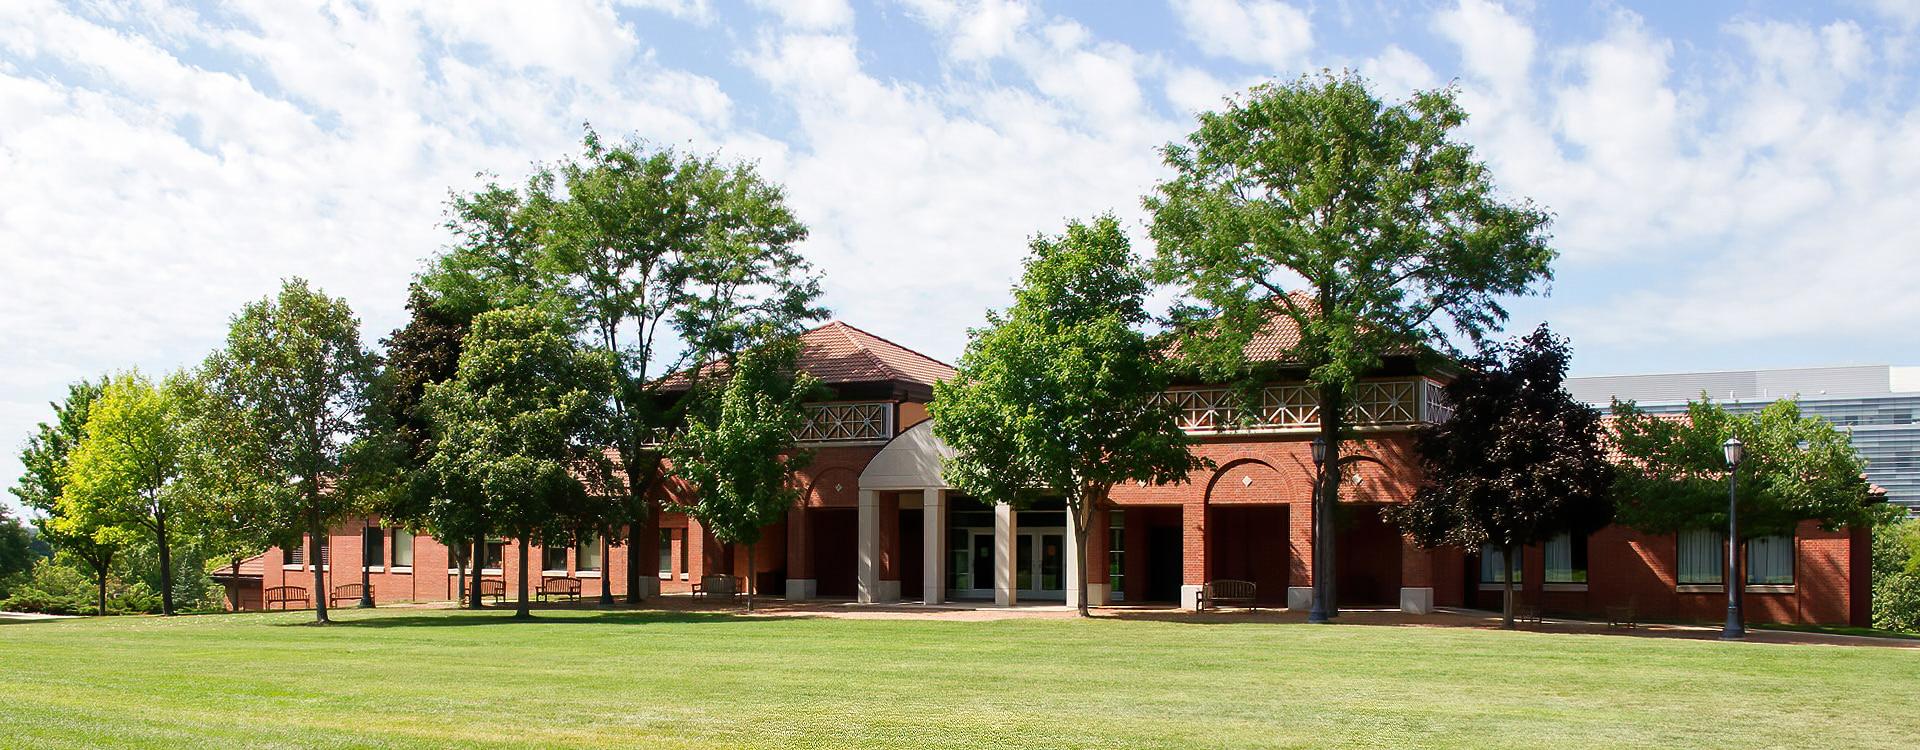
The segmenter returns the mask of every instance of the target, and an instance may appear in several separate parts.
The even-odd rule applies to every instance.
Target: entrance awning
[[[955,451],[933,435],[931,420],[925,420],[899,433],[871,460],[859,478],[859,487],[864,490],[950,489],[941,476],[941,466],[945,460],[955,455]]]

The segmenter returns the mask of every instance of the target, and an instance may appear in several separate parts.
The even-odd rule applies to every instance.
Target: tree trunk
[[[451,563],[456,570],[457,580],[457,586],[454,599],[459,606],[465,606],[467,594],[467,567],[458,560],[456,555]],[[449,540],[447,546],[450,552],[456,551],[457,540]]]
[[[520,619],[532,618],[528,597],[528,570],[530,538],[528,534],[522,534],[519,539],[518,562],[519,560],[517,603],[515,618]]]
[[[486,549],[484,533],[478,533],[475,538],[471,560],[472,572],[469,593],[470,609],[479,610],[483,608],[483,602],[481,590],[481,584],[483,580],[484,557]]]
[[[166,519],[166,513],[156,513],[155,520],[156,538],[162,582],[161,591],[163,616],[173,616],[175,612],[173,596],[174,581]]]
[[[98,595],[97,605],[98,615],[103,617],[107,615],[106,596],[106,589],[111,557],[103,553],[100,559],[100,563],[96,566]]]
[[[313,574],[313,587],[312,594],[315,610],[315,624],[328,624],[330,621],[327,610],[327,594],[323,570],[331,560],[321,560],[321,553],[325,531],[321,526],[317,505],[310,500],[309,509],[309,532],[311,552],[308,556],[307,562],[311,565]]]
[[[238,612],[242,610],[239,588],[237,584],[240,559],[238,555],[233,555],[230,560],[230,579],[234,584],[229,587],[229,599],[233,611]]]
[[[1078,589],[1078,616],[1085,618],[1090,617],[1090,608],[1088,597],[1089,562],[1087,553],[1088,547],[1088,531],[1090,524],[1091,500],[1083,498],[1070,513],[1070,522],[1074,525],[1076,545],[1075,554],[1078,560],[1076,580],[1070,583]]]
[[[1502,627],[1509,630],[1515,629],[1514,612],[1514,598],[1513,585],[1514,549],[1512,545],[1506,545],[1502,547],[1503,563],[1503,620]]]
[[[599,600],[600,606],[613,606],[616,602],[612,592],[611,561],[611,539],[614,534],[610,531],[601,535],[601,542],[602,550],[600,566],[602,589]]]

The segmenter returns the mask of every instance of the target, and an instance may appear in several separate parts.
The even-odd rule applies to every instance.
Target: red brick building
[[[758,570],[747,571],[745,550],[721,546],[694,519],[671,508],[692,499],[671,486],[661,496],[664,510],[642,532],[643,595],[685,592],[705,574],[732,574],[767,595],[869,602],[1068,602],[1076,595],[1073,531],[1059,505],[1017,510],[975,502],[944,484],[938,467],[950,451],[933,436],[926,409],[935,382],[953,373],[947,365],[837,321],[805,333],[801,366],[833,390],[833,400],[816,404],[801,440],[817,457],[796,479],[803,498],[784,521],[767,529],[757,551]],[[1313,579],[1310,442],[1318,425],[1314,391],[1283,374],[1289,331],[1276,330],[1257,340],[1249,354],[1276,364],[1280,379],[1263,389],[1258,414],[1250,423],[1229,418],[1239,397],[1234,390],[1202,384],[1178,385],[1167,394],[1182,410],[1182,426],[1202,438],[1198,451],[1215,464],[1181,485],[1116,487],[1112,508],[1099,514],[1089,546],[1091,603],[1167,603],[1192,608],[1204,583],[1225,578],[1254,581],[1260,599],[1275,607],[1306,608]],[[1437,606],[1498,607],[1497,554],[1418,548],[1382,519],[1381,508],[1408,500],[1420,480],[1409,434],[1415,425],[1446,419],[1439,373],[1397,356],[1361,383],[1352,412],[1362,439],[1348,450],[1368,456],[1343,482],[1335,526],[1335,588],[1342,607],[1394,607],[1421,614]],[[1717,620],[1726,606],[1711,534],[1654,537],[1612,526],[1582,540],[1566,537],[1524,551],[1519,598],[1552,613],[1599,615],[1609,607],[1630,605],[1646,619]],[[1792,538],[1769,540],[1750,553],[1747,616],[1756,621],[1864,624],[1867,617],[1867,532],[1824,532],[1806,523]],[[311,586],[311,565],[320,564],[332,586],[359,582],[363,544],[377,545],[369,575],[380,602],[454,599],[461,579],[440,543],[365,519],[337,527],[323,550],[271,550],[248,564],[260,574],[238,586]],[[563,575],[580,578],[585,597],[597,596],[606,581],[624,595],[629,550],[619,546],[603,561],[597,541],[574,549],[530,549],[530,579]],[[489,543],[485,576],[503,580],[510,599],[519,579],[513,542]]]

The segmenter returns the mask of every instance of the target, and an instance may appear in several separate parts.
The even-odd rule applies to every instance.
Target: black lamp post
[[[601,558],[599,563],[601,586],[602,590],[598,602],[601,607],[611,607],[616,605],[616,600],[611,590],[612,580],[610,573],[611,547],[611,534],[603,533],[600,540],[601,546]]]
[[[363,523],[362,558],[362,582],[361,597],[357,608],[374,608],[374,604],[370,582],[370,570],[372,546],[371,541],[371,528],[370,519],[365,519]]]
[[[1313,461],[1315,468],[1311,505],[1313,509],[1312,527],[1313,535],[1313,559],[1311,604],[1308,616],[1309,623],[1328,623],[1327,590],[1325,548],[1327,525],[1327,511],[1324,507],[1322,493],[1327,447],[1324,437],[1316,436],[1311,443]]]
[[[1738,566],[1739,536],[1737,517],[1737,469],[1744,456],[1744,445],[1735,436],[1723,443],[1724,458],[1729,470],[1729,522],[1727,546],[1727,567],[1726,590],[1728,599],[1726,623],[1720,637],[1725,640],[1744,639],[1745,632],[1743,618],[1741,593],[1742,589]]]

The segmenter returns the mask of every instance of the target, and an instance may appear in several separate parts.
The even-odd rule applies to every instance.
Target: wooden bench
[[[1243,607],[1251,611],[1257,611],[1256,599],[1257,585],[1250,581],[1226,579],[1209,582],[1203,587],[1198,605],[1201,610],[1223,606],[1232,606]]]
[[[271,609],[273,604],[277,603],[281,605],[282,611],[288,609],[287,605],[296,602],[303,608],[308,607],[308,593],[306,588],[295,586],[278,586],[265,589],[262,594],[263,609]]]
[[[739,592],[740,588],[739,583],[735,577],[726,575],[703,575],[701,580],[692,585],[692,594],[697,597],[703,597],[724,596],[730,599],[734,598]]]
[[[503,602],[506,595],[506,588],[503,580],[495,578],[485,578],[478,581],[479,594],[483,597],[492,597],[496,603]],[[462,601],[465,601],[468,591],[462,591]]]
[[[573,601],[580,601],[581,587],[581,582],[579,578],[561,576],[543,578],[536,591],[537,597],[542,601],[547,601],[551,598],[567,598]]]
[[[328,606],[338,606],[338,602],[345,601],[359,602],[363,597],[363,585],[358,583],[352,583],[336,586],[328,598]],[[367,584],[364,588],[365,598],[371,598],[374,594],[375,590],[373,586]]]
[[[1522,623],[1541,624],[1543,616],[1541,606],[1537,604],[1515,604],[1515,620]]]

